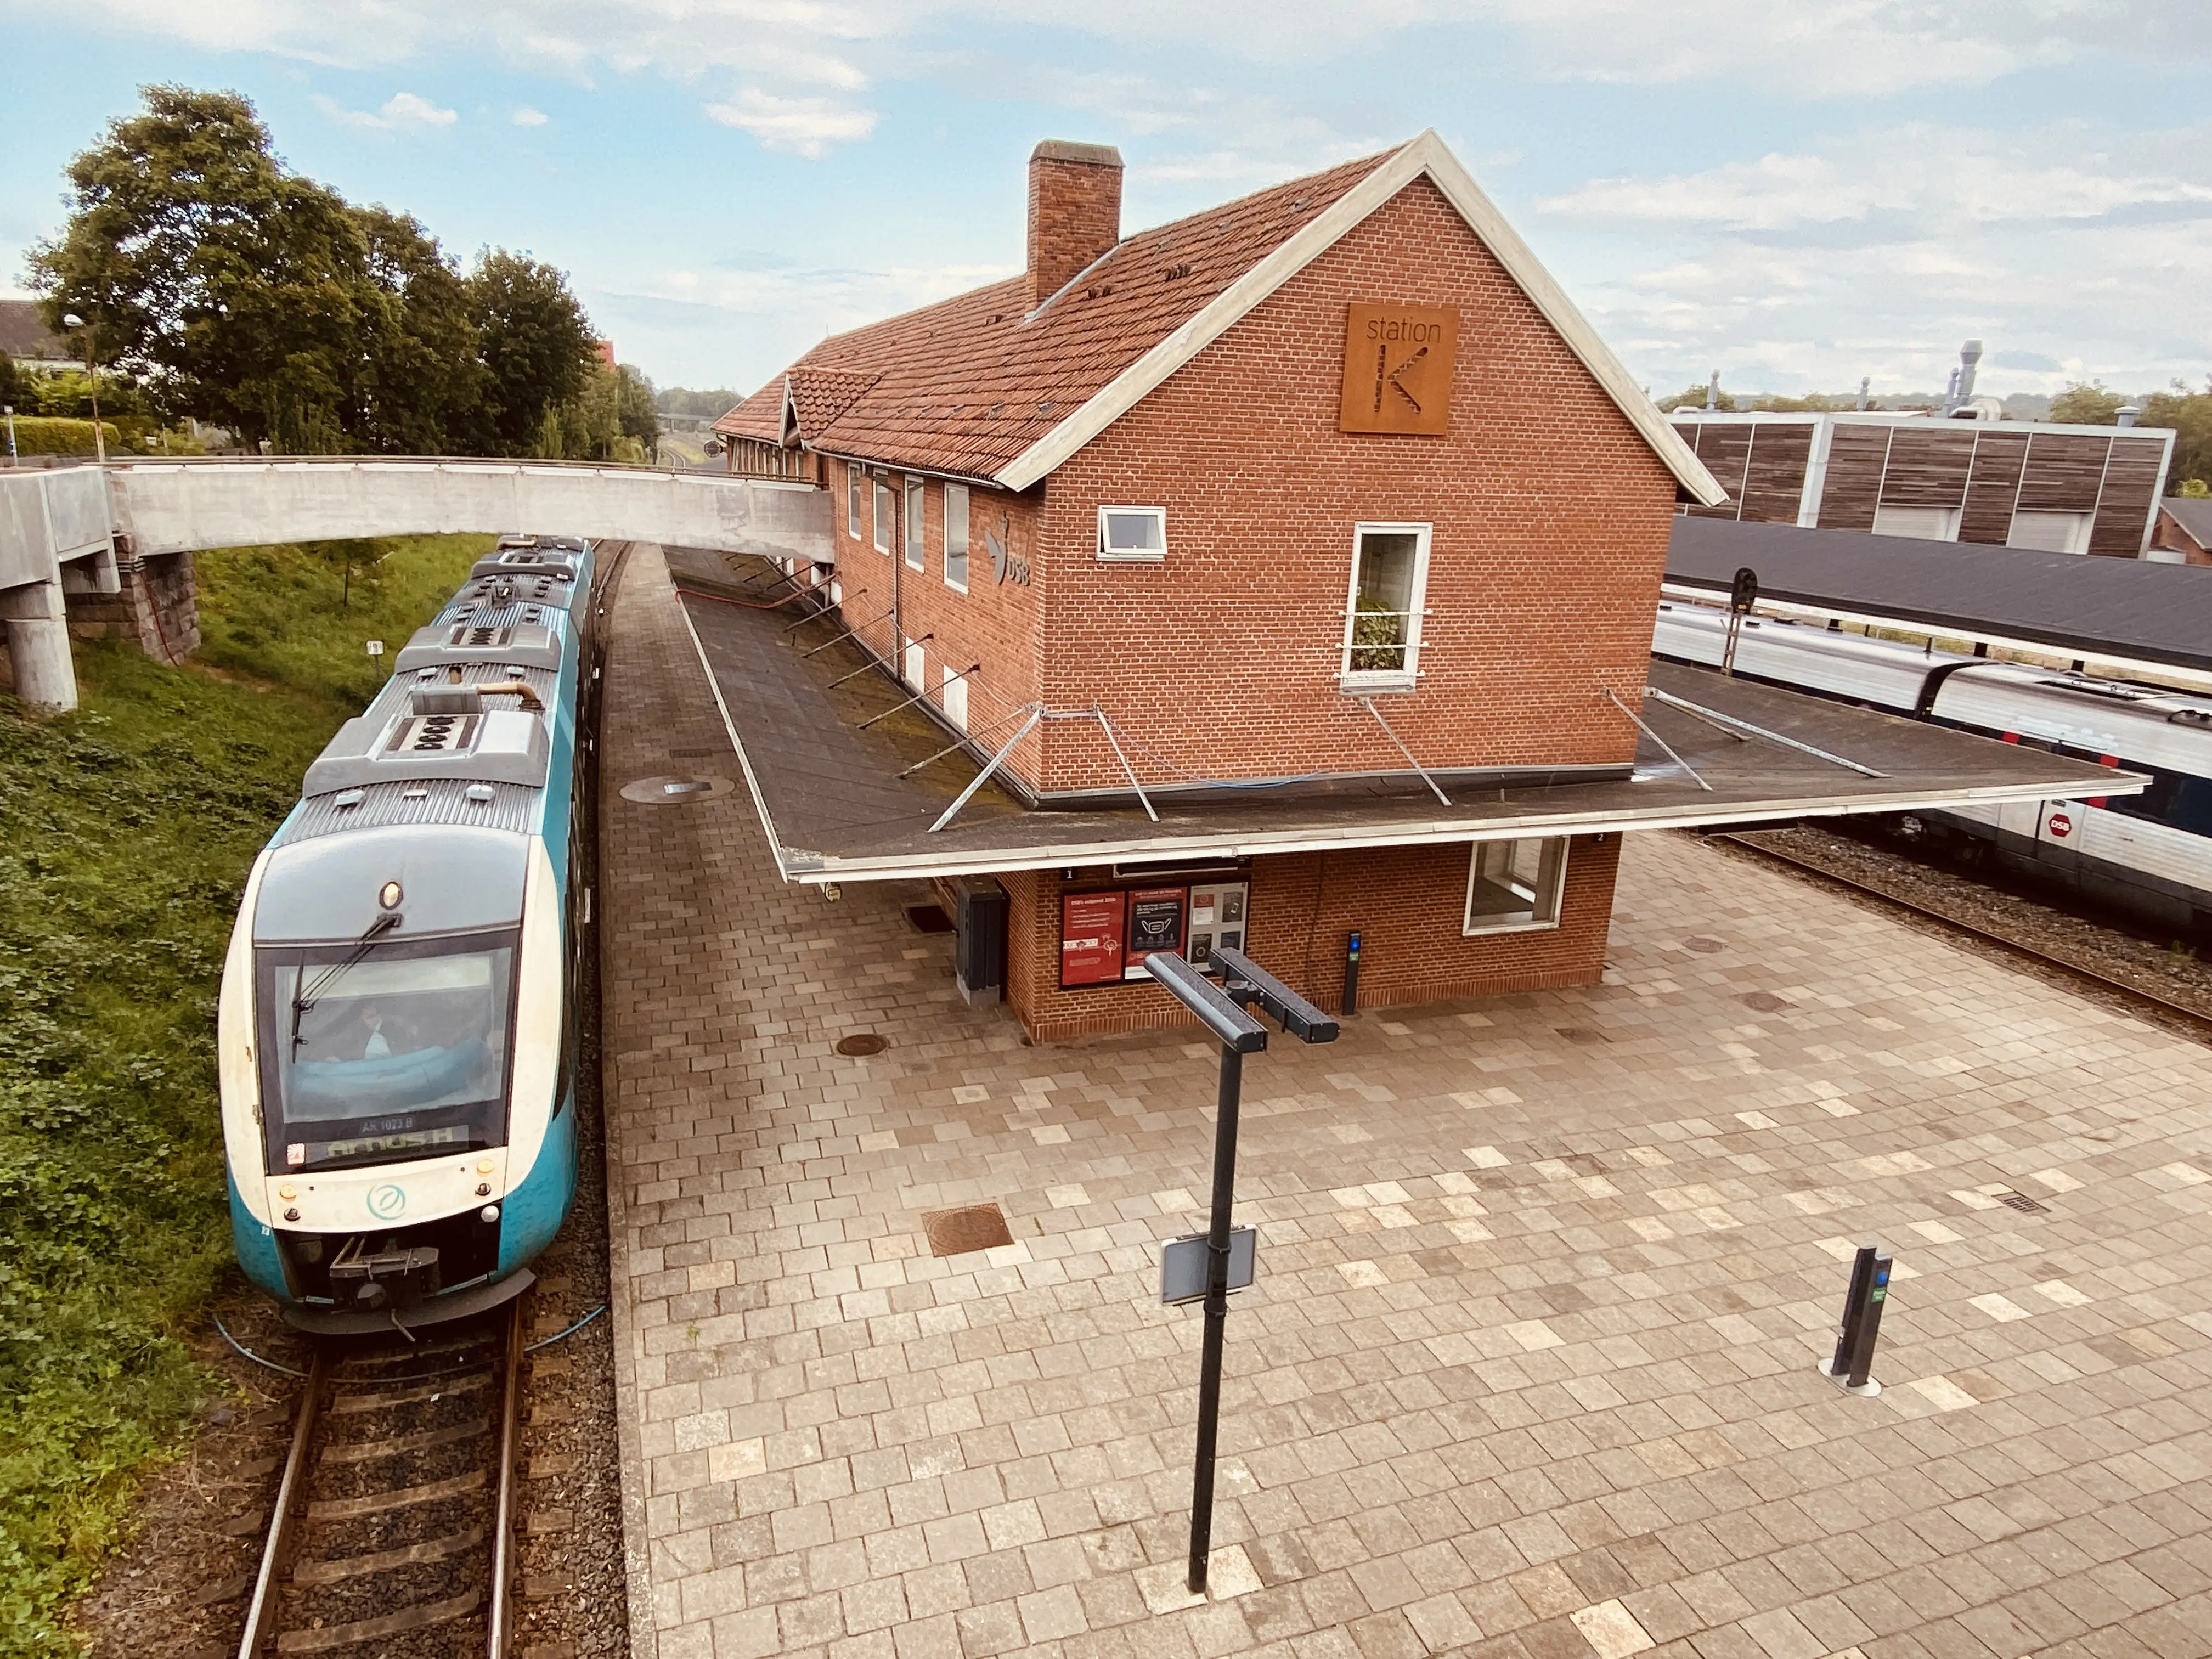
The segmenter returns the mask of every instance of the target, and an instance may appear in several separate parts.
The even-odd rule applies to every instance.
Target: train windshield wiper
[[[338,978],[363,958],[387,933],[399,926],[403,917],[395,912],[380,915],[361,936],[345,957],[326,969],[293,998],[289,1041],[295,1052],[305,1040],[301,1030],[302,1018]]]

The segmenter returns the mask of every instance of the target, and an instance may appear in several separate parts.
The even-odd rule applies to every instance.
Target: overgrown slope
[[[216,991],[239,892],[251,860],[296,797],[299,775],[332,731],[372,693],[380,674],[362,642],[383,636],[394,650],[460,580],[488,538],[435,538],[355,546],[350,604],[343,599],[345,552],[319,547],[222,550],[199,559],[208,669],[168,669],[116,644],[78,650],[82,709],[44,720],[0,697],[0,1655],[68,1653],[58,1609],[88,1582],[126,1519],[135,1474],[185,1432],[204,1387],[182,1341],[229,1261],[212,1042]]]

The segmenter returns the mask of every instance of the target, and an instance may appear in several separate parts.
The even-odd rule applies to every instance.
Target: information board
[[[1062,988],[1117,982],[1124,976],[1126,893],[1116,891],[1063,894],[1060,983]]]
[[[1147,954],[1158,951],[1182,951],[1188,889],[1184,887],[1139,889],[1129,892],[1124,976],[1133,980],[1151,977],[1143,962]]]

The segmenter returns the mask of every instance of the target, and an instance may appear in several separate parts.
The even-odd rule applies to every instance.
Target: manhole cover
[[[888,1046],[887,1039],[877,1033],[855,1033],[839,1039],[835,1045],[836,1053],[849,1056],[864,1056],[881,1054]]]
[[[940,906],[932,904],[908,907],[905,912],[906,917],[917,930],[927,934],[939,934],[953,931],[953,923]]]
[[[1746,1006],[1757,1012],[1772,1013],[1790,1009],[1796,1006],[1771,993],[1760,989],[1743,994],[1741,1000]]]
[[[1692,936],[1683,940],[1683,945],[1686,949],[1702,954],[1709,954],[1720,951],[1726,948],[1723,941],[1709,936]]]
[[[623,786],[619,793],[625,800],[648,805],[678,805],[709,799],[729,793],[734,787],[729,779],[717,775],[666,775],[641,778]]]
[[[2008,1191],[1998,1194],[1998,1201],[2006,1206],[2023,1213],[2048,1213],[2048,1207],[2033,1198],[2016,1191]]]
[[[933,1256],[945,1257],[1006,1245],[1013,1242],[1002,1212],[994,1203],[922,1213],[921,1222]]]
[[[1570,1026],[1555,1028],[1557,1034],[1570,1042],[1583,1045],[1609,1042],[1609,1038],[1595,1029]]]

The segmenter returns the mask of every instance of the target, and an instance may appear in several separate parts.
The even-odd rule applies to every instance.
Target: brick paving
[[[776,883],[744,791],[664,808],[622,801],[613,787],[660,771],[735,772],[657,551],[641,548],[618,602],[606,741],[605,980],[617,1331],[636,1649],[643,1658],[980,1659],[985,1655],[1524,1659],[2203,1659],[2212,1648],[2212,1121],[2205,1048],[1681,838],[1638,838],[1626,855],[1605,985],[1364,1017],[1334,1047],[1278,1046],[1249,1061],[1239,1218],[1261,1227],[1260,1284],[1231,1304],[1212,1600],[1182,1594],[1199,1316],[1156,1305],[1154,1241],[1197,1227],[1211,1149],[1211,1051],[1170,1033],[1030,1049],[1004,1012],[968,1010],[951,992],[948,940],[907,926],[915,889],[848,888],[841,902]],[[1899,1259],[1872,1400],[1848,1399],[1819,1377],[1854,1243],[1877,1239]],[[921,1212],[987,1200],[1004,1206],[1014,1243],[947,1260],[927,1254]],[[836,1039],[866,1030],[890,1041],[877,1058],[840,1057]]]

